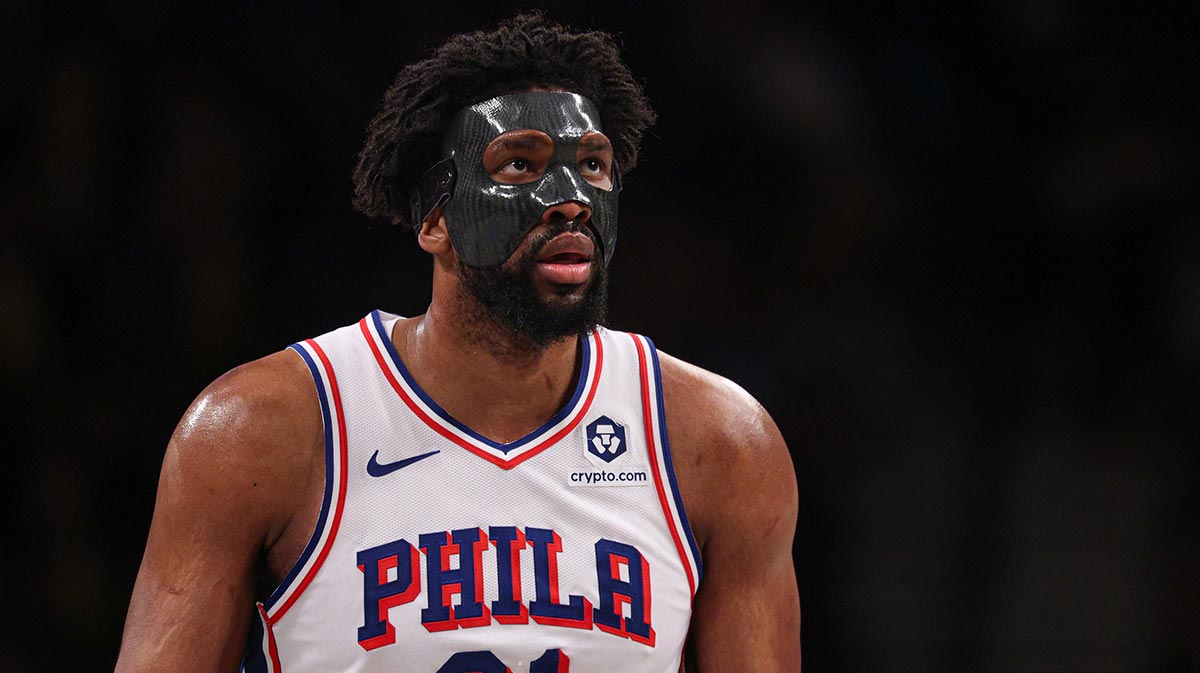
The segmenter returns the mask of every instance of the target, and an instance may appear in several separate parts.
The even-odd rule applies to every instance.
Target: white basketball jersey
[[[398,317],[376,311],[355,325],[291,346],[312,370],[324,419],[326,470],[324,501],[315,531],[295,567],[259,610],[242,669],[275,673],[597,673],[615,671],[664,673],[679,671],[701,564],[675,481],[663,412],[659,364],[654,345],[645,337],[598,328],[582,341],[580,375],[571,400],[539,429],[507,445],[493,442],[454,419],[420,389],[391,345],[390,333]]]

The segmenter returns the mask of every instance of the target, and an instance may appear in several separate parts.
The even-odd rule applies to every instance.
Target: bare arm
[[[798,510],[798,496],[794,469],[785,442],[767,412],[746,392],[730,382],[669,357],[663,357],[664,386],[676,470],[703,559],[704,574],[694,605],[688,657],[704,673],[728,671],[760,671],[764,673],[797,673],[800,669],[800,604],[791,552]]]
[[[298,358],[280,353],[234,370],[212,384],[191,406],[171,438],[163,462],[153,520],[126,621],[120,656],[116,667],[117,673],[157,671],[236,671],[243,652],[255,601],[255,574],[304,503],[302,496],[313,472],[312,456],[321,454],[313,444],[321,432],[315,391]]]

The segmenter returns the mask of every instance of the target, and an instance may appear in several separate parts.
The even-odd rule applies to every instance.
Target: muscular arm
[[[280,353],[232,371],[212,384],[191,406],[173,435],[164,457],[151,529],[130,604],[117,669],[118,673],[158,671],[236,671],[242,655],[255,600],[255,575],[292,523],[306,520],[304,494],[320,459],[319,439],[321,430],[315,391],[299,359],[289,353]]]
[[[752,397],[731,382],[665,355],[663,359],[664,390],[676,471],[704,564],[704,575],[695,602],[690,634],[689,660],[703,673],[730,671],[760,671],[766,673],[794,673],[800,670],[800,605],[791,551],[798,510],[796,479],[787,447],[770,416]]]

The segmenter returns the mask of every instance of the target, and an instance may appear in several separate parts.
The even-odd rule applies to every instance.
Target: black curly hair
[[[455,113],[466,106],[501,95],[537,88],[559,88],[583,95],[597,106],[605,132],[613,145],[613,156],[622,175],[635,167],[642,133],[656,118],[641,87],[620,59],[619,50],[610,34],[598,31],[574,32],[537,12],[522,14],[501,23],[495,29],[455,35],[434,51],[430,58],[405,67],[387,91],[371,124],[353,176],[355,185],[354,206],[367,215],[391,218],[392,222],[415,228],[409,208],[409,197],[417,178],[441,158],[438,154],[442,134]]]

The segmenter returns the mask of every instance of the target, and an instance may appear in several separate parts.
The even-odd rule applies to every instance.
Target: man
[[[419,245],[434,259],[433,297],[426,315],[406,319],[375,312],[358,323],[233,370],[213,383],[187,411],[166,452],[152,528],[127,619],[118,671],[232,671],[342,671],[493,672],[676,671],[683,663],[701,670],[796,671],[799,667],[799,604],[790,551],[798,507],[795,479],[786,447],[770,417],[747,393],[724,379],[656,351],[649,339],[602,328],[608,265],[616,242],[616,203],[622,173],[634,167],[639,136],[654,116],[608,35],[575,33],[530,14],[490,31],[453,37],[429,59],[402,70],[373,123],[355,175],[359,209],[415,228]]]

